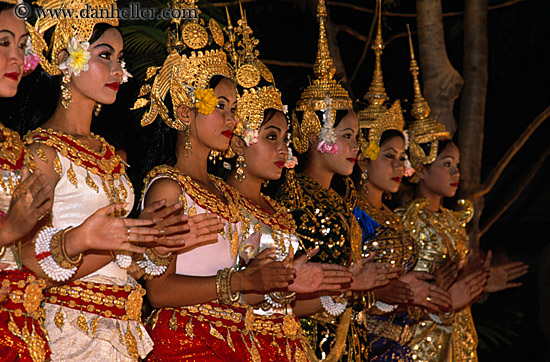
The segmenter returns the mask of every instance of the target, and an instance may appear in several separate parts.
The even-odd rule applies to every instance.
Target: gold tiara
[[[314,69],[315,78],[312,82],[302,93],[296,105],[296,110],[304,112],[300,126],[296,117],[293,113],[293,142],[296,149],[299,153],[303,153],[307,151],[309,143],[308,138],[309,134],[313,133],[318,134],[321,130],[321,121],[314,112],[317,111],[326,111],[330,106],[333,111],[342,110],[353,110],[353,101],[344,87],[333,78],[336,72],[328,46],[326,34],[326,24],[327,12],[324,0],[319,0],[317,10],[317,16],[319,19],[319,31],[318,48]],[[330,112],[332,119],[327,121],[334,123],[335,112]]]
[[[265,109],[274,109],[283,111],[283,106],[280,92],[274,85],[274,79],[272,74],[264,63],[258,59],[259,52],[254,48],[258,45],[259,41],[252,36],[253,32],[247,22],[246,14],[243,10],[240,6],[241,18],[238,22],[236,28],[233,27],[228,13],[227,12],[228,24],[226,31],[229,35],[229,41],[226,48],[230,54],[231,62],[233,66],[234,74],[236,83],[244,88],[239,96],[236,112],[236,118],[238,122],[234,130],[234,134],[241,137],[245,134],[246,130],[258,131],[263,121]],[[262,77],[269,85],[258,87]]]
[[[409,30],[409,42],[411,58],[410,63],[410,70],[413,78],[414,100],[412,106],[411,114],[415,121],[408,127],[410,138],[410,151],[411,161],[413,165],[420,163],[424,165],[430,164],[434,162],[437,156],[438,148],[438,140],[450,139],[450,134],[442,123],[430,117],[431,110],[427,102],[424,98],[422,94],[418,77],[419,72],[419,68],[415,59],[413,46],[411,36]],[[419,145],[423,143],[431,143],[429,154],[426,154],[424,150]]]
[[[232,75],[228,65],[226,55],[222,49],[225,39],[220,25],[212,18],[206,23],[204,19],[199,17],[194,19],[178,19],[171,21],[177,25],[175,31],[169,32],[167,44],[169,54],[164,63],[161,67],[150,67],[147,71],[145,82],[153,79],[152,84],[144,84],[132,109],[136,109],[149,105],[149,110],[142,116],[141,126],[149,125],[160,115],[164,122],[170,127],[181,130],[184,126],[179,120],[170,118],[169,111],[164,102],[169,91],[172,102],[172,110],[174,111],[181,105],[193,108],[196,102],[195,90],[209,88],[210,79],[214,76],[219,75],[231,79]],[[188,0],[184,1],[174,1],[172,6],[176,8],[193,8],[199,11],[195,4],[196,0]]]
[[[61,70],[59,69],[58,56],[61,51],[67,48],[70,40],[74,37],[80,42],[85,42],[89,40],[93,32],[95,25],[99,23],[105,23],[114,26],[118,26],[118,19],[109,17],[85,18],[80,17],[81,11],[87,8],[102,10],[106,10],[105,14],[109,14],[112,9],[116,9],[116,0],[93,0],[89,1],[69,0],[38,0],[34,3],[45,10],[50,9],[66,9],[62,16],[56,17],[49,13],[38,19],[34,27],[30,29],[33,48],[40,57],[42,67],[49,75],[61,75]],[[43,37],[46,31],[55,26],[49,45],[47,44]],[[49,59],[45,51],[50,51]]]

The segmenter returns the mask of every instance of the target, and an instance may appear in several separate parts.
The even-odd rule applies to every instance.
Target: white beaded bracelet
[[[383,312],[388,313],[392,312],[398,308],[398,306],[396,305],[388,304],[380,301],[376,301],[376,304],[375,304],[378,309]]]
[[[340,316],[345,310],[347,305],[347,301],[344,301],[344,303],[335,302],[331,296],[321,296],[320,299],[323,307],[327,313],[328,314],[334,317]],[[343,297],[343,294],[340,296]]]
[[[265,294],[264,297],[265,301],[270,305],[276,309],[282,309],[284,306],[282,304],[278,303],[277,302],[273,300],[269,294]]]
[[[120,268],[125,269],[129,268],[132,262],[132,256],[130,255],[119,253],[118,252],[115,259],[117,264]]]
[[[146,274],[154,276],[158,276],[163,274],[167,271],[168,265],[161,266],[156,264],[150,259],[148,254],[147,253],[143,253],[144,260],[141,260],[137,261],[138,266],[145,271]]]
[[[63,282],[71,278],[76,273],[77,267],[66,269],[61,267],[54,259],[51,253],[51,242],[54,235],[62,230],[51,227],[46,227],[41,230],[38,235],[35,242],[35,254],[38,262],[41,268],[48,277],[57,282]]]

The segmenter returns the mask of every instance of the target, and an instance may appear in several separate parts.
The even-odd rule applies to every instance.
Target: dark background
[[[530,265],[530,273],[522,278],[523,287],[496,293],[483,302],[472,306],[480,341],[479,356],[480,362],[501,361],[550,361],[550,352],[545,352],[550,344],[550,210],[550,189],[547,184],[550,174],[550,161],[546,161],[518,199],[481,239],[481,248],[494,250],[496,261],[504,257],[514,260],[522,260]],[[488,12],[489,68],[483,159],[482,180],[487,175],[516,138],[535,117],[550,104],[550,51],[550,2],[543,0],[526,0]],[[275,76],[277,86],[283,93],[283,102],[292,106],[312,75],[311,65],[314,61],[317,47],[318,28],[314,11],[316,1],[264,0],[244,2],[249,23],[260,42],[257,49]],[[128,85],[122,86],[117,101],[113,106],[105,106],[93,127],[97,132],[127,151],[137,198],[140,194],[145,159],[157,145],[152,142],[152,135],[159,132],[157,124],[143,129],[139,128],[139,114],[127,110],[136,98],[143,72],[144,59],[152,65],[160,65],[166,55],[153,46],[147,54],[128,51],[126,57],[129,69],[135,76]],[[550,135],[550,121],[539,128],[509,165],[492,191],[486,197],[484,215],[494,214],[548,144]],[[408,39],[400,36],[386,44],[382,61],[386,90],[391,100],[401,99],[404,110],[411,108],[406,99],[412,98],[412,83],[409,71]],[[463,40],[463,16],[444,17],[447,52],[452,65],[462,74]],[[346,25],[367,37],[373,18],[371,14],[328,4],[329,16],[335,24]],[[365,43],[343,31],[337,37],[348,77],[354,71]],[[21,110],[23,105],[30,108],[39,103],[28,97],[0,102],[2,120],[15,129],[27,115]],[[370,50],[351,88],[355,100],[361,98],[371,82],[373,55]],[[416,25],[414,17],[383,17],[383,33],[385,41],[406,31],[405,24],[409,23],[414,34]],[[394,0],[384,2],[383,10],[398,13],[415,14],[414,1]],[[35,98],[40,97],[39,76],[33,73],[22,81],[20,94],[33,90]],[[202,1],[198,4],[210,15],[225,24],[225,9],[215,6],[219,1],[208,3]],[[442,0],[444,13],[464,11],[462,1]],[[165,28],[167,23],[139,22],[122,22],[121,28],[135,25]],[[344,2],[374,10],[375,0],[348,0]],[[272,65],[272,60],[299,62],[307,66],[290,66]],[[238,19],[238,5],[230,4],[229,9],[234,22]],[[165,6],[164,2],[142,1],[142,6],[153,5]],[[455,117],[459,120],[460,98],[455,106]],[[504,4],[505,0],[489,0],[489,5]],[[418,39],[413,34],[413,40],[417,45]]]

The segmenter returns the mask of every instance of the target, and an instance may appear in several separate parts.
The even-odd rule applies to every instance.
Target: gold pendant
[[[99,316],[98,316],[91,321],[91,325],[92,337],[95,338],[97,333],[97,329],[99,318]]]
[[[232,350],[234,352],[236,351],[235,347],[233,343],[229,329],[227,331],[227,342],[229,346]]]
[[[209,323],[210,327],[210,332],[209,330],[210,335],[221,340],[225,340],[222,334],[217,330],[213,327],[211,323]]]
[[[128,329],[125,335],[125,337],[126,347],[131,357],[136,360],[140,357],[139,356],[137,345],[137,342],[135,338],[131,332],[129,326]]]
[[[192,318],[190,318],[190,319],[186,325],[185,327],[186,333],[191,340],[193,340],[194,336],[192,320]]]
[[[77,319],[77,325],[86,335],[89,329],[86,319],[82,313],[82,310],[81,313]]]
[[[54,319],[54,323],[61,331],[64,324],[64,316],[62,308],[62,306],[61,305]]]

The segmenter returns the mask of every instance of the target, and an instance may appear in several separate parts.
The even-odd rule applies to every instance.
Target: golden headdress
[[[450,134],[443,124],[430,117],[430,108],[427,102],[424,98],[422,94],[418,77],[419,72],[419,68],[415,59],[413,46],[411,36],[409,30],[409,41],[411,58],[410,63],[410,70],[413,77],[414,99],[412,106],[411,114],[415,121],[409,126],[410,145],[409,147],[411,159],[413,165],[420,163],[424,165],[430,164],[434,162],[437,156],[438,146],[438,140],[450,139]],[[423,143],[431,143],[429,154],[426,154],[423,149],[418,145]]]
[[[44,9],[66,9],[62,16],[57,17],[53,17],[49,14],[38,19],[34,27],[30,29],[32,38],[32,43],[33,47],[40,57],[42,67],[49,75],[59,75],[63,72],[59,69],[58,57],[59,53],[68,47],[71,39],[75,38],[79,42],[87,42],[90,38],[96,24],[101,23],[106,23],[114,26],[118,26],[118,19],[106,17],[94,17],[84,18],[80,16],[81,12],[86,9],[93,9],[96,11],[101,11],[102,15],[113,13],[112,9],[116,9],[116,0],[93,0],[84,2],[79,0],[38,0],[34,3]],[[45,32],[49,29],[55,27],[51,39],[49,47],[43,37]],[[43,52],[49,52],[49,56]]]
[[[210,114],[218,102],[209,86],[210,79],[217,74],[231,79],[231,74],[223,47],[225,41],[222,29],[218,23],[211,18],[207,25],[202,17],[197,18],[175,19],[171,21],[176,25],[176,30],[168,34],[167,48],[170,53],[161,67],[151,67],[147,70],[146,81],[153,79],[153,83],[142,86],[137,100],[132,109],[140,108],[149,104],[149,108],[142,118],[141,125],[146,126],[153,122],[159,114],[168,126],[182,131],[185,126],[180,121],[169,116],[169,111],[164,102],[169,90],[172,101],[172,108],[174,112],[181,104],[192,108],[196,107],[202,114]],[[173,8],[188,8],[195,9],[199,13],[195,0],[174,0],[172,4]]]
[[[307,151],[309,146],[309,142],[308,138],[309,134],[320,134],[324,128],[330,139],[332,128],[334,123],[335,111],[340,110],[353,110],[353,103],[347,91],[333,78],[336,71],[329,51],[325,26],[327,15],[325,0],[319,0],[317,10],[317,16],[319,19],[319,29],[318,50],[314,68],[315,79],[302,93],[296,105],[296,110],[304,112],[301,124],[300,125],[294,113],[292,118],[293,124],[292,137],[295,148],[299,153],[303,153]],[[314,111],[321,111],[325,112],[325,117],[323,117],[323,126]]]
[[[243,137],[247,145],[254,143],[264,118],[264,111],[268,109],[284,110],[281,98],[281,92],[273,85],[274,79],[270,71],[258,58],[259,52],[255,48],[259,41],[251,36],[253,32],[247,22],[246,15],[241,7],[241,17],[236,28],[232,26],[229,14],[227,14],[228,20],[227,32],[230,40],[227,47],[233,64],[236,83],[244,88],[239,96],[236,113],[237,124],[233,132],[237,136]],[[262,77],[269,85],[258,86]]]
[[[18,5],[19,3],[19,1],[17,0],[0,0],[0,3],[5,3],[14,5]]]
[[[373,160],[378,157],[380,139],[383,133],[388,130],[396,130],[403,133],[405,124],[399,100],[396,100],[391,107],[386,103],[388,99],[384,85],[381,67],[381,57],[384,47],[381,26],[381,0],[378,0],[377,6],[378,10],[376,16],[378,17],[377,32],[372,48],[375,54],[375,63],[372,82],[367,92],[363,98],[369,102],[366,108],[358,113],[360,129],[368,129],[368,137],[366,141],[362,140],[361,145],[362,153],[368,158]]]

